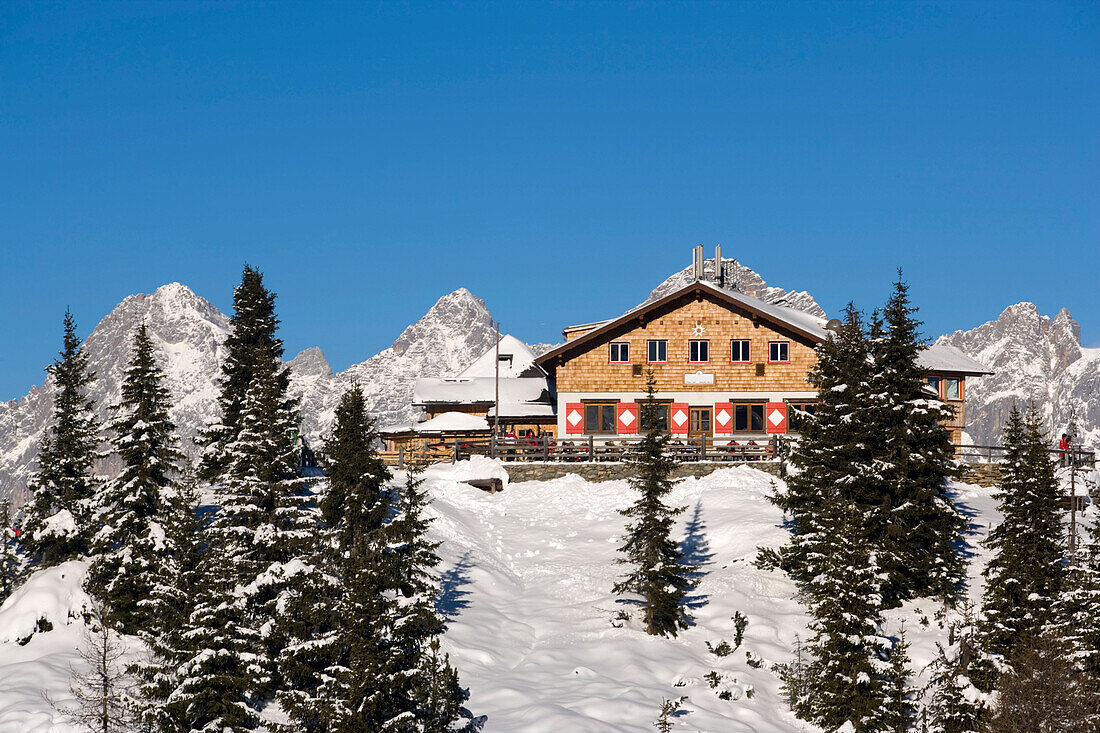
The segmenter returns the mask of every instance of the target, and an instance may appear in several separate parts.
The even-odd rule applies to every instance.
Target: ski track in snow
[[[673,639],[650,637],[635,628],[614,628],[610,621],[621,606],[610,590],[625,567],[616,563],[626,521],[617,512],[636,497],[625,481],[589,483],[575,476],[546,481],[510,484],[495,496],[457,481],[480,471],[449,465],[427,470],[424,483],[432,496],[433,537],[441,541],[442,610],[450,620],[444,644],[470,693],[469,709],[487,717],[486,732],[529,731],[533,733],[650,731],[663,699],[689,696],[675,731],[760,732],[815,730],[789,713],[771,665],[790,660],[796,636],[807,639],[805,608],[793,599],[795,588],[782,572],[757,570],[750,564],[759,546],[777,546],[787,539],[780,512],[766,500],[777,479],[746,466],[720,470],[706,477],[679,481],[669,501],[685,508],[676,531],[690,557],[700,566],[701,582],[694,595],[702,604],[693,611],[695,625]],[[41,693],[63,700],[68,697],[68,673],[80,636],[75,624],[37,635],[25,646],[0,644],[0,733],[69,733],[72,729],[53,713]],[[894,635],[903,623],[912,645],[913,668],[919,671],[934,655],[936,642],[947,635],[934,621],[938,603],[925,600],[887,613],[886,631]],[[958,483],[955,498],[973,520],[970,597],[980,598],[980,571],[989,557],[978,542],[999,519],[990,489]],[[705,646],[733,638],[733,614],[739,611],[749,618],[743,646],[731,655],[718,659]],[[719,690],[710,689],[703,675],[716,670],[727,676]],[[746,651],[765,662],[761,669],[747,665]],[[718,699],[720,689],[730,689],[734,700]],[[485,465],[480,472],[500,472],[498,467]]]

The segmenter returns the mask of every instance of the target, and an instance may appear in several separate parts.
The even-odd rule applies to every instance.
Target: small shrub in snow
[[[664,699],[658,718],[654,722],[655,729],[660,733],[670,733],[675,724],[673,718],[681,714],[681,706],[688,700],[688,696],[682,696],[674,700]]]
[[[721,657],[729,656],[735,649],[726,641],[724,640],[716,645],[712,645],[709,641],[705,642],[709,651],[716,656]]]

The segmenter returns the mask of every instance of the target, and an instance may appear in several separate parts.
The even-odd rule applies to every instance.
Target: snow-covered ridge
[[[1001,429],[1013,404],[1023,408],[1033,403],[1045,418],[1047,429],[1056,436],[1065,431],[1075,410],[1081,445],[1100,446],[1100,349],[1088,349],[1081,346],[1079,325],[1065,308],[1052,318],[1042,315],[1034,303],[1022,302],[1005,308],[998,318],[975,328],[942,336],[937,342],[952,345],[993,370],[995,374],[967,382],[967,431],[975,444],[999,443]]]

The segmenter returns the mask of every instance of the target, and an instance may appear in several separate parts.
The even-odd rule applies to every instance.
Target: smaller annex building
[[[600,438],[637,435],[649,426],[640,424],[639,402],[645,398],[646,373],[652,369],[656,385],[658,426],[677,437],[764,441],[774,435],[797,432],[799,417],[815,412],[816,392],[807,379],[816,362],[815,347],[828,337],[827,322],[804,312],[768,302],[700,278],[613,319],[563,329],[565,342],[535,360],[557,387],[557,435]],[[965,421],[965,380],[990,371],[952,347],[936,344],[922,354],[921,363],[929,372],[930,389],[956,408],[955,419],[947,426],[954,442],[959,444]]]
[[[553,432],[556,421],[552,385],[545,371],[535,363],[535,355],[527,345],[510,335],[502,335],[497,344],[455,376],[417,379],[414,385],[412,406],[421,410],[422,421],[406,425],[392,425],[379,430],[389,450],[418,449],[427,445],[463,439],[489,439],[494,423],[499,424],[502,432],[523,435],[529,430],[536,435]],[[499,396],[499,416],[496,410]]]

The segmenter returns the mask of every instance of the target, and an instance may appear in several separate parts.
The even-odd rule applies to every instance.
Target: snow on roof
[[[518,339],[508,334],[501,336],[499,344],[500,366],[500,378],[520,377],[523,372],[534,365],[535,355],[528,346]],[[488,350],[457,375],[458,378],[494,378],[497,370],[495,365],[497,350],[495,346]]]
[[[415,426],[415,431],[419,433],[431,432],[489,431],[489,424],[484,417],[460,412],[446,412]]]
[[[726,289],[706,280],[697,280],[688,282],[657,300],[643,303],[629,310],[617,318],[567,328],[566,331],[591,325],[589,330],[543,354],[538,360],[545,362],[547,355],[556,353],[569,349],[592,334],[623,320],[640,310],[651,308],[656,304],[675,299],[684,291],[700,286],[722,297],[736,302],[772,320],[785,325],[819,342],[825,340],[829,334],[825,328],[826,321],[808,313],[791,308],[770,303],[738,291]]]
[[[779,321],[822,340],[826,339],[828,332],[824,328],[826,321],[803,311],[770,303],[738,291],[721,288],[717,284],[701,279],[698,284],[741,303],[750,308],[761,312]],[[686,285],[671,294],[672,295],[697,284],[693,282]]]
[[[506,418],[547,417],[553,417],[555,413],[553,406],[545,403],[531,403],[525,402],[519,403],[502,401],[500,407],[500,417]],[[490,407],[488,411],[488,417],[494,417],[496,414],[496,407]]]
[[[947,344],[935,343],[926,348],[918,357],[918,362],[921,367],[935,371],[956,372],[974,375],[986,375],[994,373],[989,368],[974,360],[957,348]]]
[[[490,404],[496,401],[496,380],[492,377],[478,377],[474,378],[421,378],[415,382],[413,392],[413,404],[440,403],[467,404],[480,402]],[[534,402],[540,400],[547,391],[547,380],[542,377],[518,377],[506,378],[502,377],[499,381],[500,403],[513,403]]]

